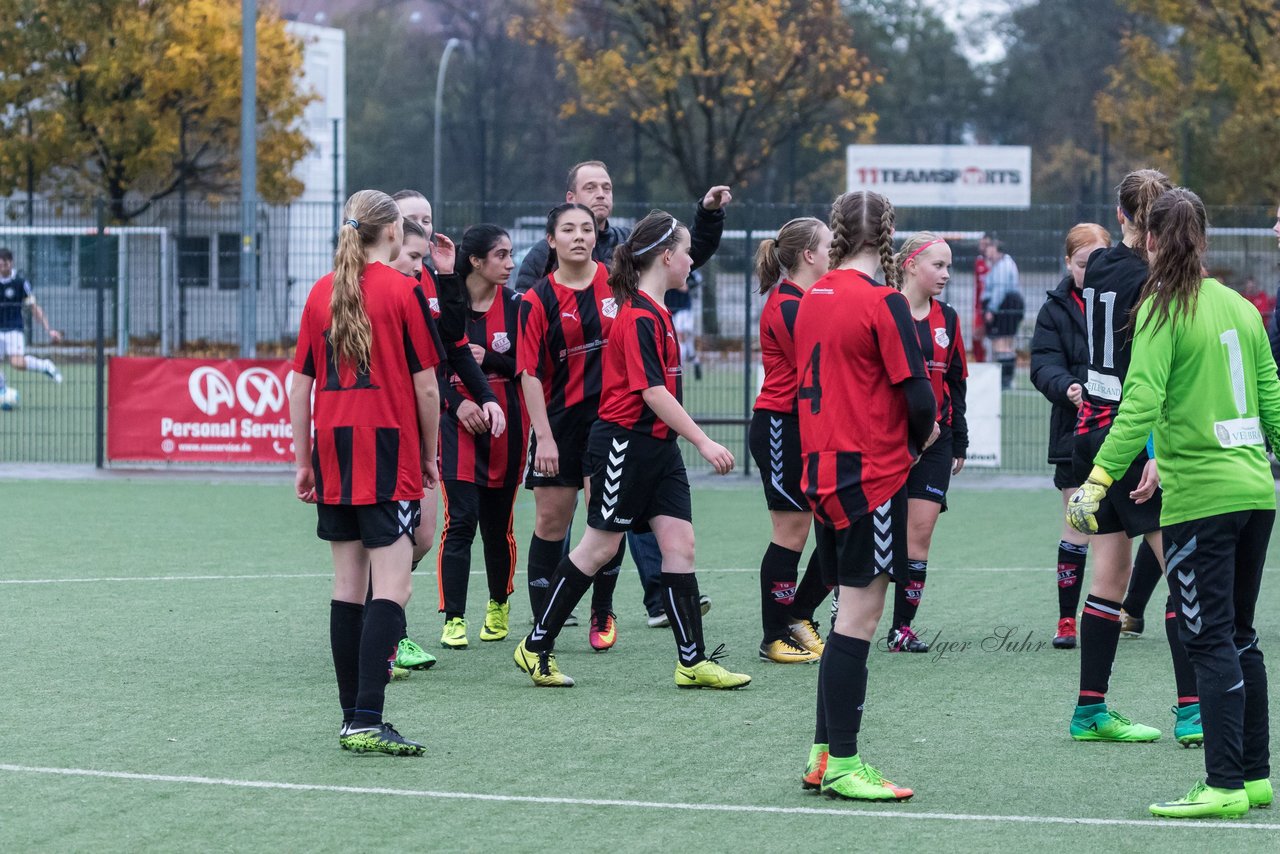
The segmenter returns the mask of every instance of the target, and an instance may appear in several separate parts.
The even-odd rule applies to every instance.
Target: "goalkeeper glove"
[[[1069,499],[1066,517],[1068,524],[1077,531],[1088,534],[1096,533],[1098,527],[1096,517],[1100,504],[1113,480],[1101,467],[1094,466],[1087,479]]]

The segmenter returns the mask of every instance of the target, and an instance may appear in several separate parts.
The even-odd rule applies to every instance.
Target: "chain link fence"
[[[65,336],[55,345],[29,310],[23,310],[26,353],[52,360],[64,378],[62,383],[6,361],[2,366],[8,387],[18,392],[17,404],[0,413],[0,462],[99,462],[107,355],[224,357],[241,353],[241,216],[237,202],[157,202],[126,226],[108,224],[102,202],[66,200],[0,201],[0,245],[13,251],[16,274],[28,280],[50,324]],[[1017,338],[1019,359],[1014,385],[1001,395],[1001,472],[1048,473],[1045,457],[1049,406],[1030,384],[1027,361],[1030,336],[1045,295],[1064,277],[1063,238],[1077,222],[1099,222],[1118,237],[1114,206],[1037,206],[1027,209],[899,209],[898,234],[927,229],[945,235],[954,249],[954,269],[943,297],[958,309],[967,343],[972,350],[975,307],[974,263],[981,234],[995,231],[1018,266],[1026,310]],[[732,449],[747,472],[746,426],[760,378],[756,334],[763,298],[757,294],[750,265],[757,243],[792,217],[828,215],[823,205],[785,205],[736,202],[729,208],[722,243],[693,293],[699,364],[686,367],[685,404],[714,438]],[[340,209],[326,202],[260,207],[257,225],[258,290],[250,304],[257,315],[255,348],[259,357],[290,356],[302,306],[313,282],[329,270]],[[1272,208],[1211,208],[1210,273],[1264,304],[1276,287],[1277,249]],[[446,202],[435,210],[436,228],[457,240],[469,224],[493,221],[510,231],[518,258],[544,234],[546,212],[554,203]],[[611,221],[627,225],[644,215],[653,205],[618,204]],[[694,200],[657,205],[691,222]],[[687,453],[691,469],[704,465],[695,453]]]

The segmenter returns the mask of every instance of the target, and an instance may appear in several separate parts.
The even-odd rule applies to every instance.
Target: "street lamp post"
[[[460,38],[449,38],[443,51],[437,76],[434,109],[434,137],[433,156],[432,203],[438,211],[443,198],[441,186],[442,110],[443,91],[449,60],[453,51],[460,47],[469,48],[469,44]]]

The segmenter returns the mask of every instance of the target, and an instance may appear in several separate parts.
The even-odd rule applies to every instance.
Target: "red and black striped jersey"
[[[610,333],[610,344],[604,353],[604,385],[599,414],[601,420],[662,440],[675,440],[678,436],[644,401],[643,392],[650,387],[665,387],[678,401],[682,401],[682,382],[679,343],[668,310],[641,291],[619,310]]]
[[[364,308],[373,333],[368,371],[360,371],[345,362],[339,365],[330,341],[332,273],[320,279],[310,291],[302,316],[293,371],[315,379],[313,411],[314,437],[312,457],[318,501],[325,504],[367,505],[394,500],[417,500],[423,496],[420,437],[412,375],[434,368],[440,359],[423,315],[401,273],[378,262],[366,265],[361,280]]]
[[[913,377],[928,377],[908,302],[902,294],[855,270],[834,270],[822,278],[802,297],[795,327],[796,352],[799,365],[798,407],[803,461],[802,487],[819,521],[837,529],[844,528],[889,500],[905,483],[913,459],[908,443],[908,409],[903,392],[895,386]]]
[[[1077,415],[1076,434],[1083,434],[1110,427],[1118,409],[1123,385],[1130,363],[1133,337],[1132,318],[1148,273],[1147,263],[1127,245],[1120,243],[1111,247],[1097,250],[1089,256],[1080,292],[1084,307],[1089,355],[1089,365],[1082,402]]]
[[[477,436],[470,434],[460,423],[456,414],[459,405],[465,400],[476,401],[457,373],[446,366],[441,367],[447,374],[446,409],[440,421],[441,479],[469,482],[488,487],[510,486],[518,483],[522,472],[529,424],[516,374],[516,347],[521,297],[508,287],[498,291],[489,308],[483,312],[471,311],[467,329],[467,339],[485,348],[485,354],[480,366],[507,420],[507,429],[497,440],[487,433]],[[467,357],[473,359],[468,348]]]
[[[608,284],[608,269],[598,262],[591,284],[580,290],[565,287],[557,281],[555,272],[542,279],[524,295],[520,313],[520,328],[516,372],[529,374],[542,382],[547,410],[550,415],[583,404],[593,413],[598,409],[602,385],[602,357],[618,307]]]
[[[797,375],[794,336],[795,320],[803,290],[792,282],[784,280],[770,291],[759,320],[759,336],[764,373],[763,384],[753,409],[790,414],[796,414]]]
[[[963,432],[965,437],[964,447],[967,448],[967,429],[965,425],[965,398],[967,371],[965,352],[957,312],[948,304],[932,298],[929,312],[926,318],[915,320],[916,331],[933,392],[938,405],[936,420],[940,425],[953,427],[953,434]]]

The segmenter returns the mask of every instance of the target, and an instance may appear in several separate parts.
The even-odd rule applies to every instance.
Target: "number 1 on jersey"
[[[1237,330],[1232,328],[1221,333],[1220,341],[1227,349],[1228,365],[1234,401],[1239,415],[1243,417],[1247,412],[1247,395],[1241,346]]]
[[[820,343],[814,345],[811,355],[804,370],[802,371],[800,379],[801,384],[798,390],[798,400],[810,400],[811,415],[820,413],[822,392],[820,380]],[[807,378],[809,383],[805,384]]]

